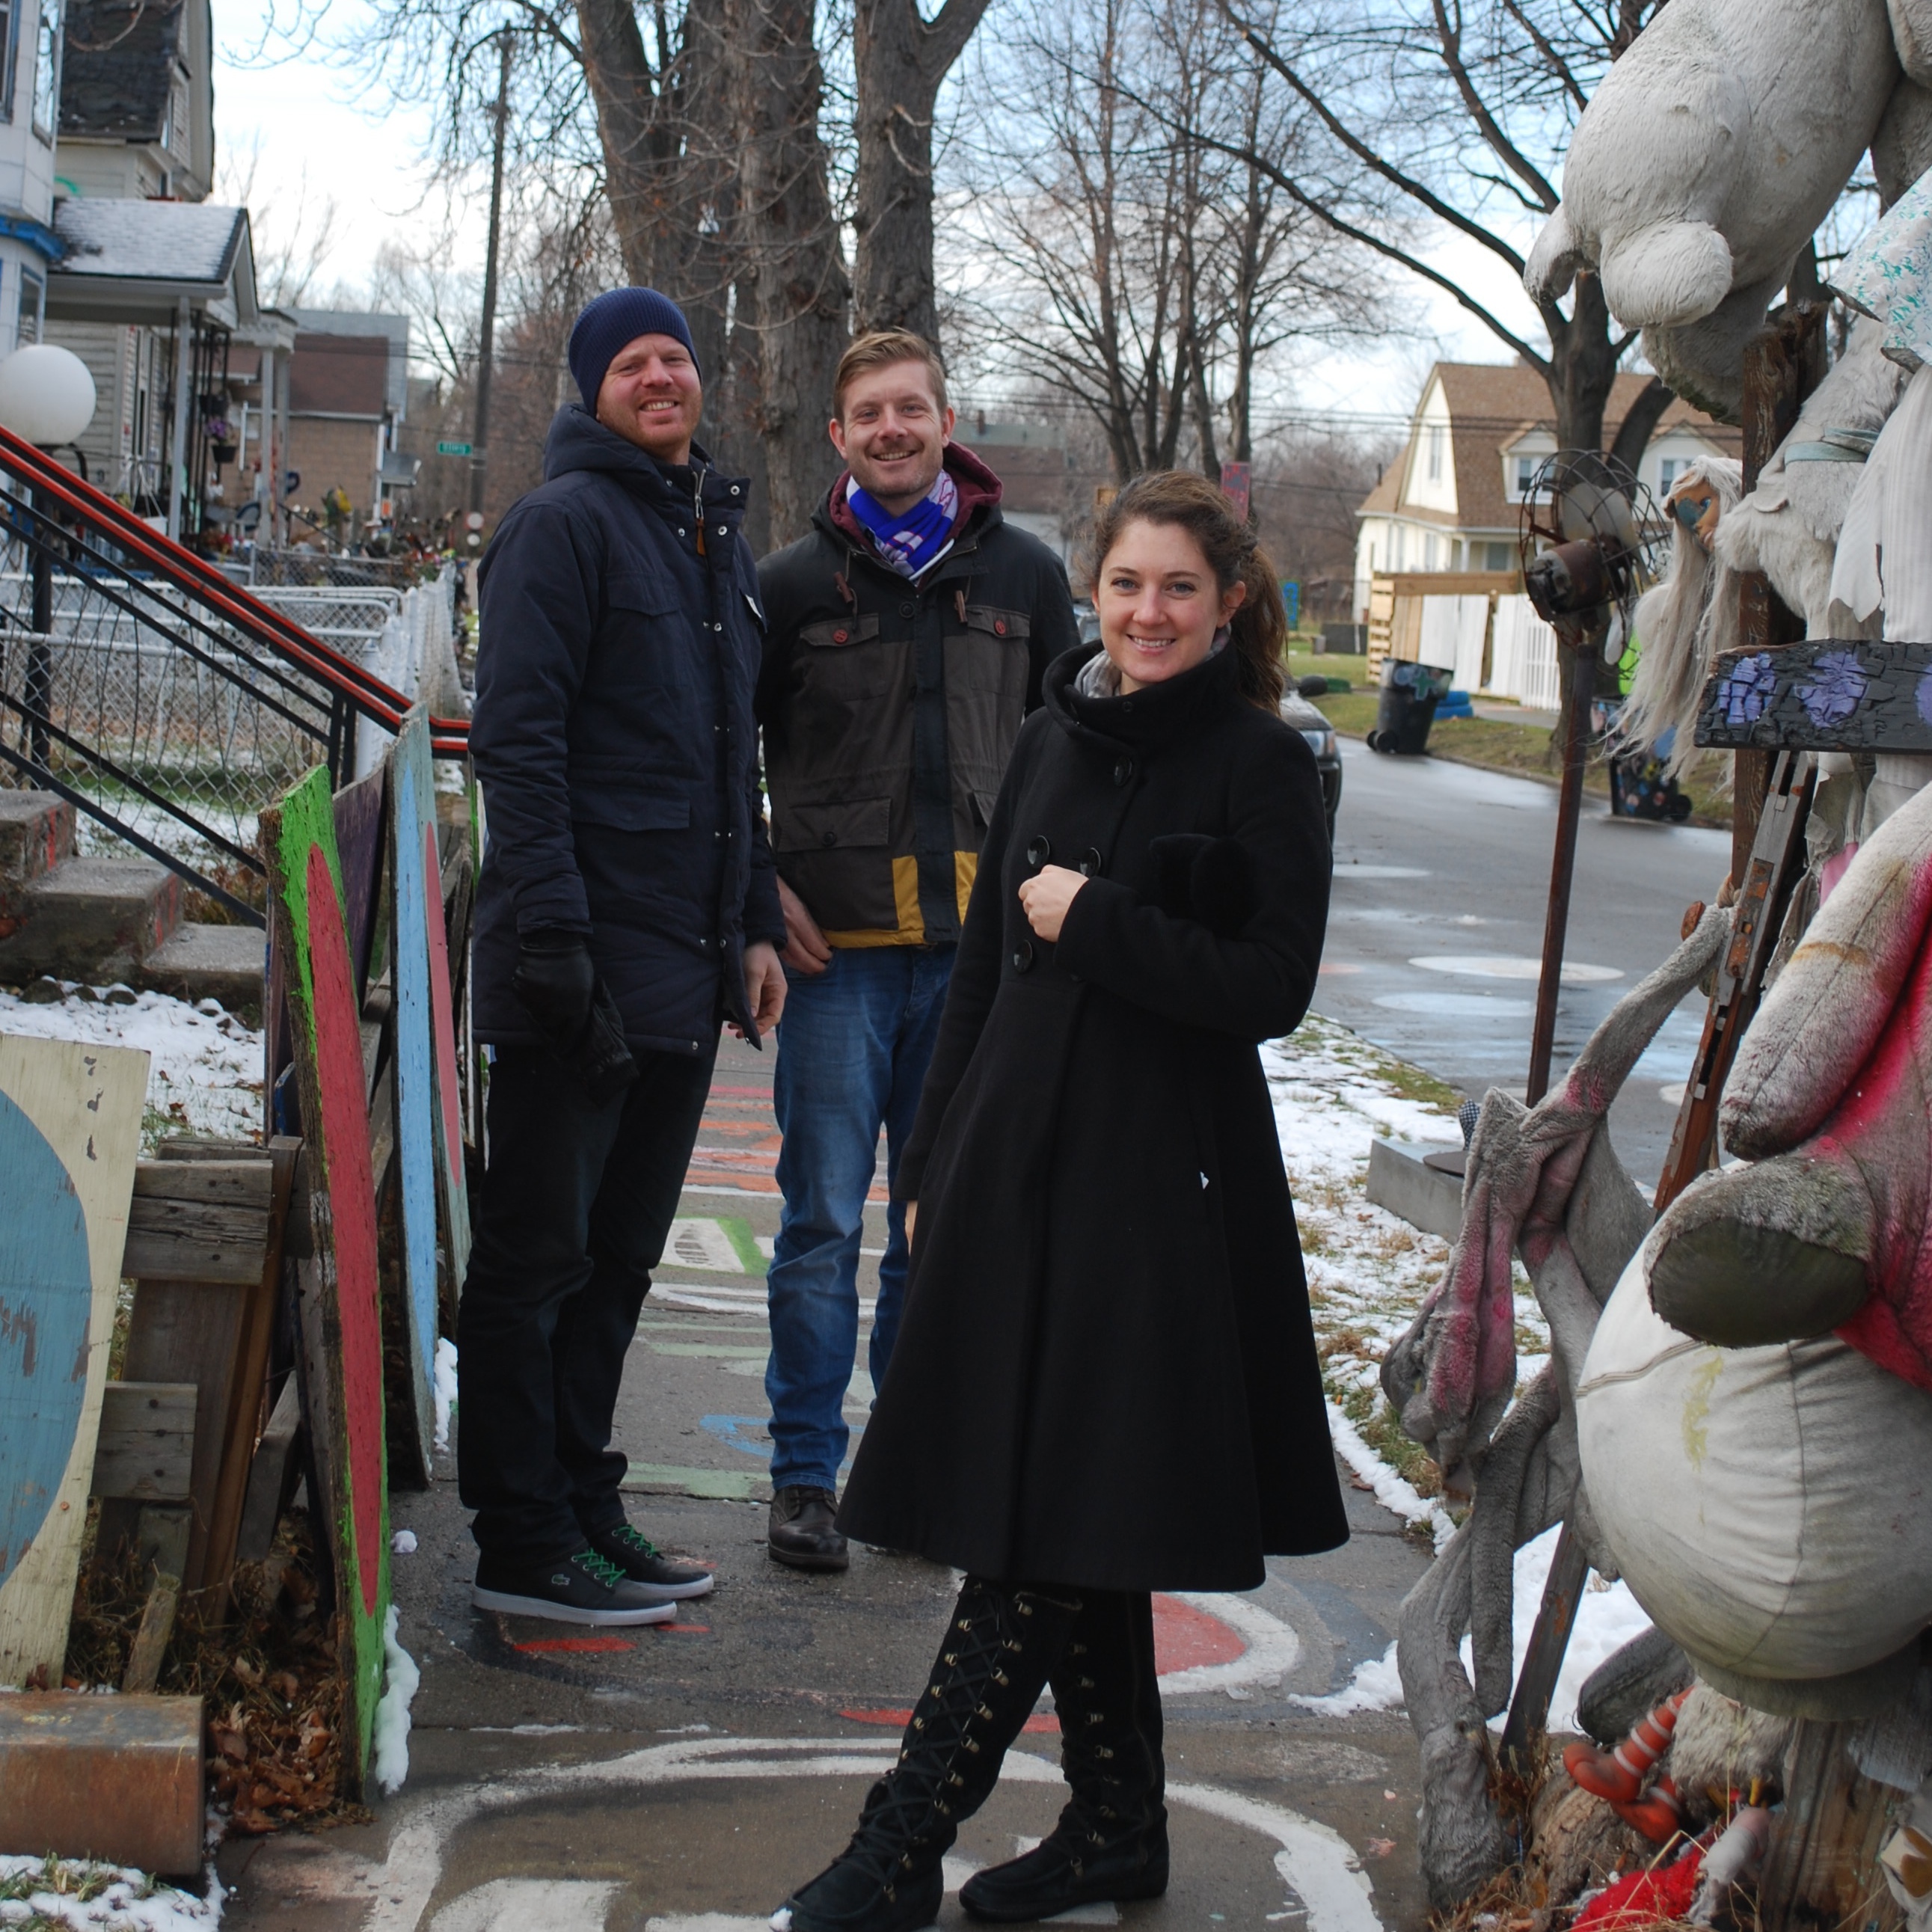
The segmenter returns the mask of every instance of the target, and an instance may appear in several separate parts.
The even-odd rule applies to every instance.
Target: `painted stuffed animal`
[[[1694,460],[1673,484],[1666,500],[1672,529],[1672,559],[1667,576],[1641,598],[1635,614],[1635,632],[1642,648],[1627,705],[1618,722],[1619,737],[1632,751],[1659,755],[1667,776],[1678,778],[1697,754],[1694,730],[1714,652],[1736,642],[1737,598],[1734,579],[1711,558],[1712,544],[1723,520],[1742,496],[1742,464],[1730,458],[1710,457]]]

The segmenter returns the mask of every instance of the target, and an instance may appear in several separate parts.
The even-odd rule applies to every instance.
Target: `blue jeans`
[[[766,1380],[773,1449],[773,1486],[836,1489],[850,1439],[842,1411],[855,1364],[859,1312],[856,1276],[867,1196],[874,1182],[880,1126],[887,1133],[889,1182],[911,1129],[937,1034],[956,949],[950,946],[837,949],[821,975],[791,974],[778,1042],[773,1097],[782,1141],[776,1174],[784,1204],[767,1282],[771,1345]],[[886,1371],[901,1312],[908,1267],[904,1208],[890,1205],[869,1350],[869,1370],[875,1390]]]

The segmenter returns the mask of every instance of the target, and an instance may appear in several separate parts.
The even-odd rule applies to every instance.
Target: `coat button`
[[[1007,624],[1003,618],[994,621],[993,627],[995,635],[1004,636],[1007,631]]]
[[[1123,760],[1118,762],[1114,768],[1113,779],[1117,786],[1124,786],[1131,780],[1134,774],[1134,768],[1131,760]]]
[[[1089,846],[1078,862],[1078,869],[1084,876],[1091,878],[1099,874],[1103,866],[1102,857],[1097,848]]]
[[[832,642],[836,644],[844,645],[849,640],[849,632],[843,628],[835,631],[832,634]]]
[[[1030,969],[1034,960],[1034,950],[1030,940],[1022,940],[1016,946],[1012,956],[1013,966],[1016,972],[1024,974]]]
[[[837,836],[834,832],[828,831],[822,835],[821,843],[822,846],[826,848],[836,848],[837,842]]]
[[[1029,865],[1036,868],[1044,865],[1052,856],[1051,842],[1043,834],[1034,838],[1026,848],[1026,857]]]
[[[910,617],[914,614],[915,607],[911,602],[902,602],[898,614],[903,617]]]

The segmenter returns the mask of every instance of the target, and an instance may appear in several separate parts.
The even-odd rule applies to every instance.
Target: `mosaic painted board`
[[[0,1685],[57,1687],[60,1682],[98,1430],[148,1078],[146,1052],[0,1034]]]
[[[358,1016],[327,772],[319,767],[262,816],[262,843],[268,860],[277,944],[286,961],[290,1031],[306,1132],[314,1275],[323,1360],[308,1364],[309,1378],[320,1380],[327,1426],[318,1426],[312,1446],[340,1591],[338,1652],[349,1706],[343,1728],[349,1768],[358,1785],[368,1763],[383,1665],[383,1624],[390,1598],[382,1362],[375,1200]]]
[[[1722,748],[1762,748],[1818,751],[1932,752],[1932,644],[1876,640],[1810,640],[1774,650],[1736,651],[1720,655],[1704,689],[1696,735],[1697,745]]]

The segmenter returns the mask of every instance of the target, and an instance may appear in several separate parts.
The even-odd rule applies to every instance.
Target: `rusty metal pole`
[[[1569,649],[1563,720],[1564,754],[1526,1096],[1528,1105],[1534,1106],[1548,1091],[1588,744],[1590,712],[1594,694],[1598,632],[1593,628]]]

